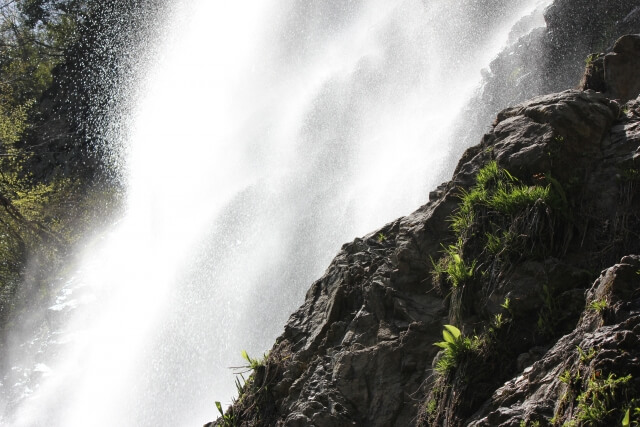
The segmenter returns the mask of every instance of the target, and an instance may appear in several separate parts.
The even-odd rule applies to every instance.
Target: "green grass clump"
[[[469,191],[462,189],[459,196],[461,201],[455,213],[450,217],[451,229],[459,235],[470,228],[477,216],[479,209],[483,209],[507,215],[514,215],[541,200],[550,204],[552,200],[552,184],[555,191],[557,182],[549,177],[544,178],[551,183],[545,186],[537,185],[528,186],[523,184],[505,169],[499,167],[495,161],[491,161],[477,172],[476,183]]]
[[[512,186],[500,186],[497,190],[486,202],[488,207],[501,213],[508,214],[514,214],[526,207],[535,204],[538,200],[549,201],[550,191],[549,185],[545,187],[535,186],[514,185]]]
[[[482,204],[501,213],[510,214],[516,213],[526,206],[532,205],[539,200],[550,201],[550,185],[544,186],[537,185],[529,186],[521,184],[519,180],[509,173],[506,169],[500,168],[495,161],[491,161],[477,173],[476,184],[471,192],[473,196],[463,200],[463,204]]]
[[[588,309],[589,309],[598,313],[602,313],[608,306],[608,304],[606,300],[602,299],[603,300],[595,300],[590,303],[589,302]]]
[[[248,369],[254,370],[254,371],[260,367],[262,367],[265,365],[268,355],[264,354],[262,358],[258,359],[250,357],[246,351],[247,350],[242,350],[241,355],[248,363],[249,364],[245,367]]]
[[[466,263],[461,254],[461,250],[462,242],[459,240],[457,244],[446,247],[443,246],[445,250],[445,254],[437,263],[431,259],[435,275],[445,274],[449,283],[454,287],[458,287],[473,277],[475,268],[477,261],[475,260],[470,264]]]

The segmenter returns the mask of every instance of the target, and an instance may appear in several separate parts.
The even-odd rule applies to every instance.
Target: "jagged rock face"
[[[471,102],[461,119],[464,123],[456,140],[460,141],[453,151],[455,162],[463,150],[477,142],[496,113],[510,105],[524,101],[535,96],[556,92],[576,86],[583,71],[585,58],[591,53],[604,52],[611,48],[616,40],[623,35],[640,32],[640,0],[613,0],[603,1],[581,0],[556,0],[544,13],[547,28],[539,28],[517,40],[496,57],[485,72],[480,92]],[[602,87],[583,87],[603,92]]]
[[[281,341],[291,343],[293,353],[307,355],[303,363],[310,364],[298,378],[293,378],[282,405],[289,414],[284,421],[285,425],[338,425],[352,422],[357,425],[390,425],[395,423],[408,424],[417,414],[409,403],[419,389],[437,351],[432,345],[440,333],[439,327],[446,314],[441,298],[428,292],[428,254],[438,250],[439,240],[426,238],[430,218],[445,219],[451,208],[444,200],[410,217],[389,225],[376,234],[345,246],[322,279],[313,285],[302,308],[290,320]]]
[[[612,0],[602,1],[580,0],[555,0],[545,13],[548,30],[544,37],[545,51],[543,58],[545,74],[543,80],[544,92],[554,91],[574,85],[582,69],[584,59],[588,53],[600,52],[610,48],[617,38],[623,35],[640,31],[638,18],[635,14],[640,7],[640,3],[636,0]]]
[[[548,386],[574,355],[576,343],[601,348],[615,344],[618,335],[634,349],[635,343],[625,331],[635,331],[634,287],[606,279],[624,270],[631,257],[599,279],[588,294],[587,303],[604,298],[609,304],[601,325],[585,307],[584,292],[597,274],[594,269],[606,267],[628,253],[640,253],[640,230],[637,163],[640,156],[640,104],[634,100],[624,107],[593,91],[568,91],[537,98],[502,112],[481,144],[466,151],[451,180],[430,194],[430,202],[417,211],[343,247],[322,278],[312,285],[301,308],[293,314],[266,361],[230,412],[239,425],[334,426],[340,425],[401,426],[416,424],[458,426],[472,421],[478,425],[519,425],[521,420],[553,416],[559,386]],[[472,192],[480,170],[493,160],[520,184],[532,186],[546,174],[548,185],[563,195],[560,209],[540,200],[521,213],[503,217],[520,227],[521,252],[501,258],[487,253],[481,219],[459,237],[449,227],[451,217],[460,208],[461,194]],[[442,326],[454,322],[467,337],[476,334],[485,337],[484,353],[460,361],[455,371],[444,374],[433,369],[442,356],[434,343],[442,340]],[[434,262],[443,257],[443,247],[456,243],[463,258],[478,260],[472,279],[456,286],[433,279]],[[509,326],[499,330],[492,324],[507,299],[511,301]],[[573,416],[569,405],[561,413],[567,420]],[[636,359],[620,359],[620,367]]]
[[[586,309],[575,330],[562,338],[538,361],[494,392],[489,402],[474,416],[469,425],[474,427],[487,426],[519,426],[521,421],[532,422],[555,418],[556,424],[560,425],[580,415],[580,408],[573,399],[588,387],[587,380],[604,381],[611,375],[621,378],[631,375],[627,388],[638,390],[640,386],[640,256],[634,255],[625,257],[617,264],[603,272],[586,294],[587,307],[601,301],[607,304],[600,312],[595,308]],[[614,413],[598,421],[597,425],[619,425],[620,413]],[[620,395],[624,390],[617,390]]]
[[[456,371],[427,385],[429,413],[423,419],[425,425],[467,425],[474,413],[498,386],[536,360],[559,337],[572,331],[585,303],[582,294],[594,275],[593,268],[609,265],[626,253],[638,253],[638,189],[636,179],[629,179],[634,173],[639,152],[638,113],[635,101],[625,106],[626,115],[620,116],[617,104],[594,92],[567,91],[559,94],[540,97],[500,113],[492,131],[485,137],[482,145],[468,150],[458,167],[454,180],[468,189],[484,159],[492,158],[523,182],[529,177],[539,177],[542,170],[554,186],[562,187],[567,200],[561,211],[566,211],[541,228],[536,217],[558,208],[548,206],[537,212],[533,208],[525,216],[538,226],[530,230],[516,227],[518,235],[527,234],[533,239],[519,257],[509,261],[484,258],[484,250],[473,243],[479,236],[464,236],[461,254],[470,259],[477,259],[482,277],[463,290],[474,305],[455,320],[468,335],[480,333],[486,348],[471,359],[461,362]],[[503,315],[509,316],[509,328],[496,331],[491,319]],[[504,418],[519,426],[518,413],[508,411]],[[511,300],[509,313],[501,310],[500,301]],[[485,216],[480,222],[492,222],[491,216]],[[542,252],[530,251],[536,246],[545,248]],[[534,420],[548,422],[552,416]],[[558,228],[558,222],[569,221]],[[521,219],[515,215],[514,224]],[[546,235],[548,240],[539,240]]]

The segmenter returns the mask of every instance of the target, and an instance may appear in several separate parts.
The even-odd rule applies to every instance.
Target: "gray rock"
[[[640,35],[636,34],[634,35],[626,35],[617,40],[613,48],[614,51],[604,56],[604,75],[605,87],[612,98],[617,99],[623,102],[636,98],[640,93],[640,73],[637,72],[640,68]]]
[[[624,256],[619,263],[604,271],[586,294],[587,304],[597,300],[607,301],[608,308],[601,313],[592,309],[586,309],[575,330],[562,338],[537,362],[494,392],[488,404],[472,417],[468,426],[516,426],[522,421],[547,421],[554,417],[558,425],[576,418],[577,409],[575,399],[567,400],[566,394],[571,392],[572,385],[560,380],[563,373],[568,372],[575,377],[580,373],[580,378],[590,379],[613,374],[619,378],[631,374],[637,386],[640,370],[640,340],[637,335],[640,330],[640,300],[638,296],[638,272],[640,268],[640,256]],[[573,393],[586,389],[585,383]],[[600,425],[608,425],[605,419]],[[621,416],[619,409],[615,416]],[[578,346],[584,354],[577,350]]]
[[[640,203],[637,159],[640,152],[640,103],[632,101],[623,108],[600,93],[574,90],[537,98],[501,112],[481,144],[464,152],[452,179],[430,195],[430,201],[416,211],[344,246],[323,275],[308,291],[303,305],[291,316],[265,364],[265,372],[250,383],[232,411],[240,425],[325,426],[357,425],[376,426],[437,425],[518,426],[522,420],[548,420],[556,414],[568,420],[575,415],[575,407],[558,407],[566,385],[557,379],[565,370],[577,369],[580,359],[575,347],[601,349],[588,368],[580,365],[584,376],[606,368],[614,372],[640,370],[636,359],[640,316],[635,288],[638,257],[628,257],[602,275],[583,297],[598,271],[629,253],[640,253]],[[449,219],[459,206],[461,190],[470,191],[478,171],[492,159],[510,172],[521,185],[532,185],[542,176],[565,197],[554,206],[538,201],[522,215],[502,218],[515,232],[518,250],[502,257],[490,255],[484,245],[484,230],[490,230],[495,213],[485,211],[462,238],[462,256],[479,261],[473,279],[455,289],[432,276],[432,261],[442,257],[442,245],[455,243],[458,237],[449,228]],[[485,344],[482,351],[461,361],[455,371],[446,376],[434,372],[444,324],[456,323],[465,336],[482,335]],[[607,311],[599,314],[583,308],[602,298],[608,302]],[[502,328],[493,327],[496,314],[503,314],[509,323]],[[508,313],[501,306],[508,297],[512,303]],[[426,402],[435,402],[426,415]]]

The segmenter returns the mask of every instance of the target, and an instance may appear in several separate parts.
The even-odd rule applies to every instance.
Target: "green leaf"
[[[459,339],[461,335],[461,331],[456,327],[452,325],[444,325],[445,330],[449,332],[455,339],[455,340]],[[443,333],[444,335],[444,330]]]
[[[622,426],[624,427],[628,427],[630,424],[630,409],[627,409],[625,415],[625,416],[622,421]]]
[[[219,401],[215,401],[215,404],[218,410],[222,416],[224,416],[224,412],[222,408],[221,403]]]
[[[446,330],[447,329],[443,330],[442,334],[444,338],[445,342],[453,344],[455,343],[455,339],[453,335],[448,331]]]
[[[242,350],[241,354],[244,359],[248,362],[251,363],[251,358],[249,357],[247,352],[245,351],[247,350]]]

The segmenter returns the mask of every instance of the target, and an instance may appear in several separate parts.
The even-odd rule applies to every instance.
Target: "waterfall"
[[[302,303],[307,287],[320,276],[341,244],[414,210],[428,199],[428,191],[450,176],[453,167],[447,162],[453,125],[480,82],[481,72],[506,44],[514,27],[523,33],[543,24],[542,10],[551,0],[369,0],[308,0],[232,1],[184,0],[177,5],[159,54],[148,68],[131,122],[124,172],[128,185],[126,215],[81,257],[75,274],[67,278],[52,312],[63,312],[66,319],[48,333],[48,351],[30,358],[29,384],[2,384],[22,390],[4,419],[10,426],[200,425],[216,417],[215,400],[228,404],[235,392],[232,366],[242,365],[241,350],[260,357],[279,335],[289,314]]]

